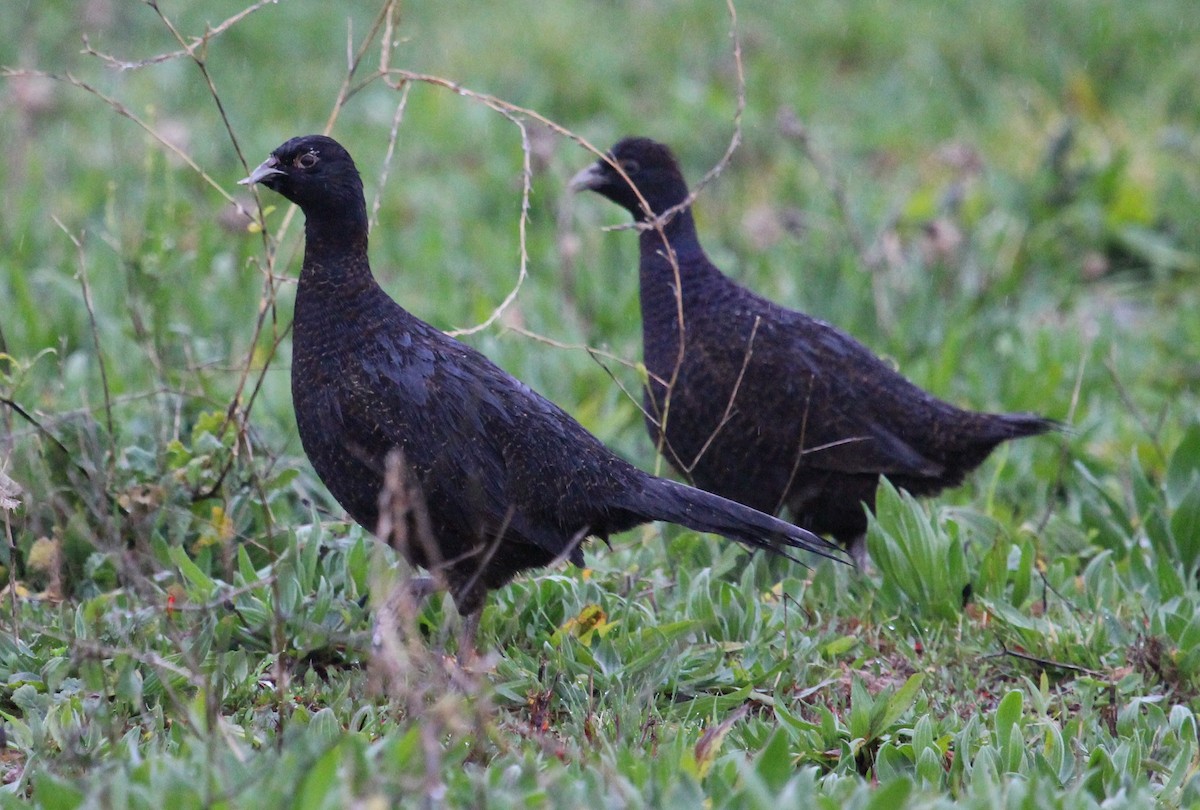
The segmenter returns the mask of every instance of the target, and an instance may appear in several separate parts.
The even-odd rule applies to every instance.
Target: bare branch
[[[210,187],[218,193],[229,203],[236,204],[234,198],[215,180],[186,152],[179,146],[161,134],[151,125],[131,111],[121,102],[107,95],[87,82],[77,78],[71,74],[57,74],[40,70],[6,68],[0,68],[0,78],[22,78],[33,77],[46,78],[76,87],[96,97],[106,104],[117,114],[131,121],[144,131],[163,147],[182,161]]]
[[[398,137],[398,132],[406,108],[409,91],[411,85],[405,84],[401,91],[401,96],[393,115],[392,123],[389,133],[388,144],[379,177],[370,215],[369,228],[373,229],[378,224],[378,216],[382,201],[382,195],[388,179]]]
[[[163,15],[156,2],[146,3],[151,6],[184,47],[180,50],[161,54],[135,61],[123,60],[95,50],[91,46],[87,36],[83,37],[84,48],[82,53],[99,59],[109,67],[121,71],[135,70],[185,57],[196,58],[196,53],[205,50],[211,41],[264,6],[277,4],[278,0],[259,0],[253,4],[215,26],[210,28],[201,37],[193,37],[190,42],[185,42],[167,18]]]
[[[747,344],[741,367],[721,418],[691,462],[686,468],[689,477],[703,456],[722,429],[731,419],[735,402],[747,368],[753,356],[753,345],[762,317],[756,316]]]

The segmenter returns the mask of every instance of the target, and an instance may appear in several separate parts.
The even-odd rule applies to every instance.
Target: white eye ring
[[[311,168],[318,162],[318,156],[313,152],[307,152],[297,157],[295,163],[298,167],[306,169]]]

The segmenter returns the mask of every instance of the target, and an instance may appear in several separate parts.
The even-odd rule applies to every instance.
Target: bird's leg
[[[479,657],[476,643],[483,607],[479,607],[463,615],[459,639],[457,657],[459,666],[465,669],[472,665]]]
[[[389,593],[383,604],[379,606],[372,634],[372,645],[376,650],[381,649],[387,637],[398,641],[402,629],[411,626],[424,600],[441,588],[438,581],[432,576],[418,576],[397,584]]]
[[[416,602],[421,602],[440,589],[438,584],[432,576],[420,576],[409,579],[407,583],[410,597]]]
[[[859,571],[864,573],[872,571],[870,556],[868,552],[865,533],[859,533],[849,540],[845,545],[846,550],[855,566]]]

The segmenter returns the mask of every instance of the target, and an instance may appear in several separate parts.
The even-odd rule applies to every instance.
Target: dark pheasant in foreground
[[[799,548],[830,556],[832,546],[808,532],[715,495],[647,474],[614,455],[567,414],[468,347],[417,318],[393,301],[376,282],[368,262],[368,221],[361,180],[349,153],[331,138],[307,135],[282,144],[242,182],[267,186],[298,205],[305,214],[305,253],[295,303],[291,381],[296,419],[304,450],[325,485],[354,520],[373,532],[377,527],[387,457],[402,450],[407,479],[416,483],[425,500],[432,543],[411,542],[402,550],[414,565],[442,571],[461,614],[476,620],[488,590],[501,587],[519,572],[564,558],[582,566],[581,541],[590,535],[602,538],[649,521],[664,520],[780,553]]]
[[[879,475],[919,496],[959,484],[1002,441],[1047,432],[1058,424],[1034,414],[985,414],[958,409],[913,385],[850,336],[828,324],[766,300],[731,280],[709,261],[698,240],[690,208],[682,208],[657,227],[640,230],[640,290],[645,365],[651,378],[644,399],[649,433],[671,465],[697,486],[775,515],[786,505],[795,523],[849,545],[866,533],[867,521],[862,504],[873,506]],[[689,191],[675,158],[666,146],[644,138],[625,138],[613,147],[609,156],[577,174],[571,186],[593,190],[629,211],[638,223],[649,223],[685,201]],[[647,213],[630,180],[650,207]]]

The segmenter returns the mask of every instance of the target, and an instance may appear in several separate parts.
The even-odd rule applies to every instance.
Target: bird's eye
[[[640,167],[639,163],[635,160],[631,159],[624,159],[619,161],[619,164],[622,169],[627,175],[631,175],[639,171]]]
[[[311,168],[317,164],[318,160],[318,156],[313,152],[310,152],[299,155],[295,160],[295,165],[300,168],[307,169]]]

